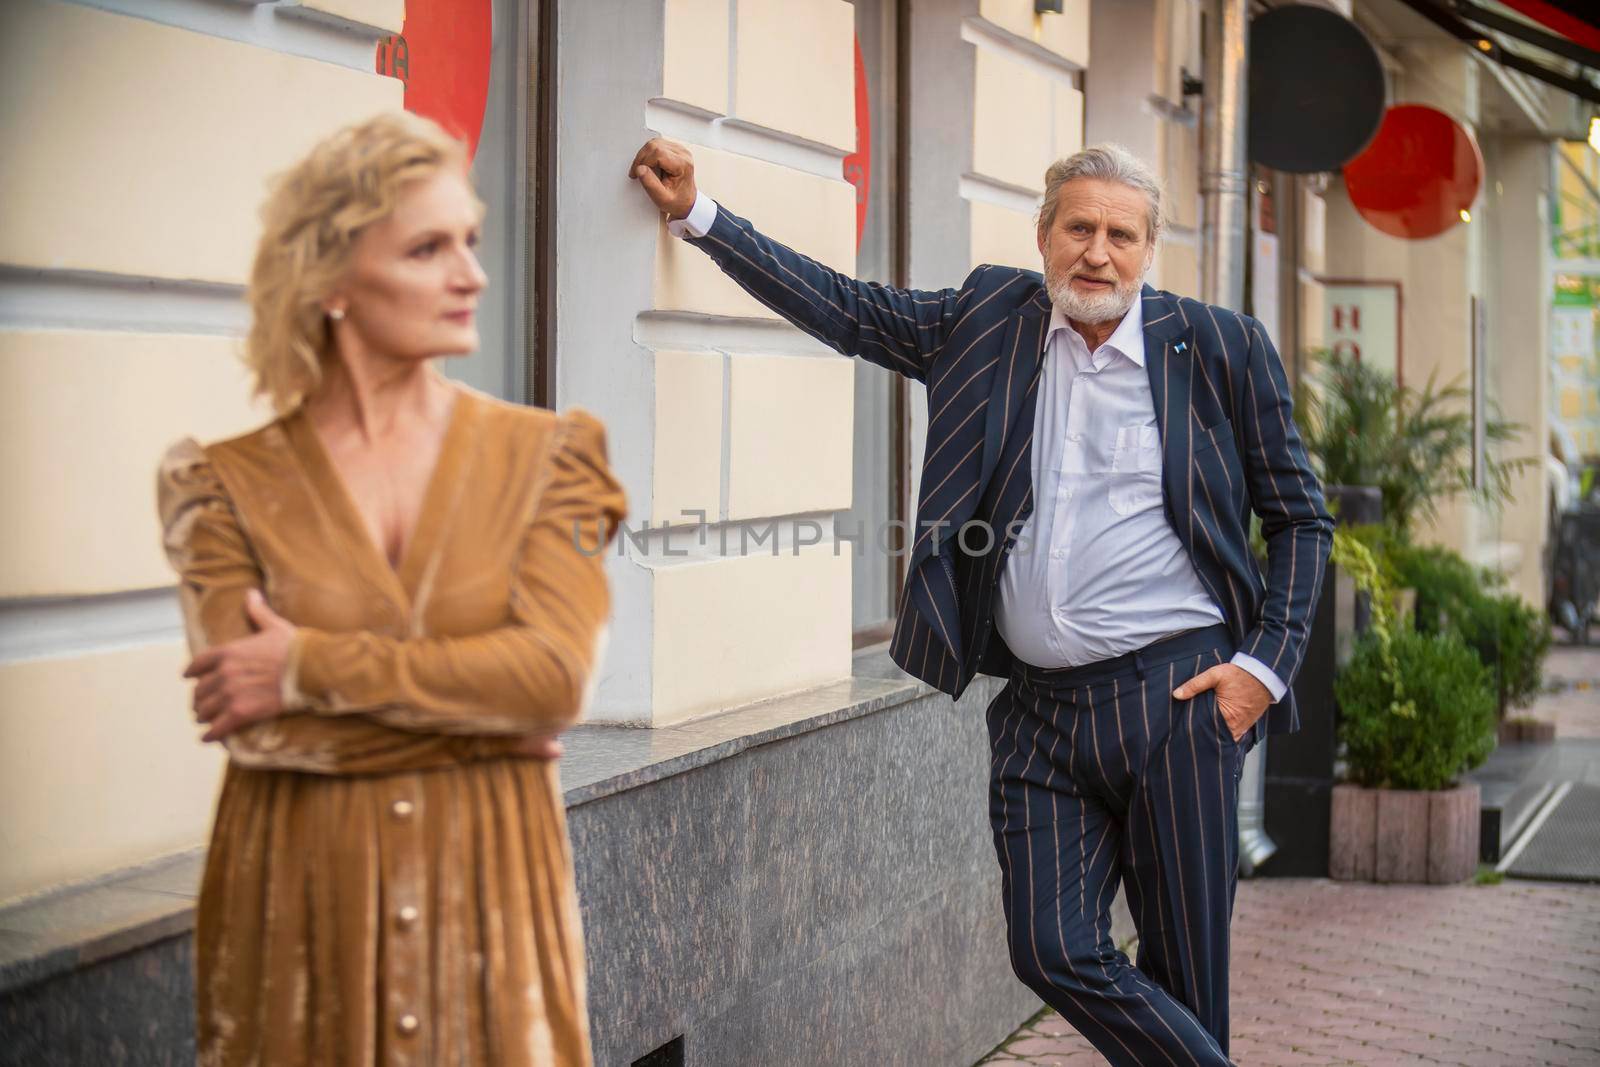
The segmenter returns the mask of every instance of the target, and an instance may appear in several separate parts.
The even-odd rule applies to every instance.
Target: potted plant
[[[1372,622],[1335,684],[1348,781],[1334,786],[1330,830],[1330,874],[1334,879],[1443,884],[1461,881],[1474,873],[1479,852],[1479,788],[1460,777],[1487,757],[1495,742],[1495,695],[1491,675],[1473,651],[1453,633],[1429,633],[1396,624],[1391,595],[1374,555],[1353,536],[1336,534],[1334,557],[1372,597]]]
[[[1391,375],[1336,353],[1312,351],[1307,360],[1316,370],[1296,392],[1297,423],[1330,500],[1365,499],[1366,493],[1351,488],[1376,489],[1381,502],[1381,520],[1406,541],[1419,524],[1436,516],[1438,501],[1469,492],[1495,507],[1510,500],[1513,478],[1533,459],[1498,460],[1493,449],[1519,436],[1521,426],[1494,417],[1486,420],[1483,433],[1490,450],[1482,462],[1482,482],[1473,481],[1473,423],[1466,390],[1457,383],[1440,389],[1432,375],[1421,390],[1399,385]],[[1343,519],[1355,522],[1375,522],[1378,513],[1363,506],[1359,515],[1345,505]]]
[[[1477,654],[1492,676],[1502,741],[1548,740],[1554,738],[1554,724],[1527,717],[1507,717],[1512,709],[1530,706],[1543,687],[1542,665],[1553,641],[1546,617],[1505,589],[1503,579],[1491,571],[1475,567],[1447,548],[1391,544],[1386,553],[1392,562],[1396,584],[1416,590],[1416,628],[1428,633],[1454,633]]]
[[[1396,428],[1396,409],[1399,391],[1393,378],[1360,362],[1315,349],[1307,354],[1307,364],[1317,372],[1304,378],[1296,391],[1296,412],[1304,443],[1322,480],[1329,505],[1341,523],[1366,524],[1382,519],[1382,472],[1388,467]]]
[[[1515,596],[1504,595],[1496,599],[1497,607],[1493,620],[1499,655],[1496,667],[1500,690],[1500,739],[1507,742],[1553,741],[1555,734],[1555,723],[1524,714],[1508,714],[1509,709],[1527,708],[1544,688],[1543,662],[1554,640],[1548,618]]]

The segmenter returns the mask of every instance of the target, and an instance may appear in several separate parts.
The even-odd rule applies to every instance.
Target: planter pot
[[[1330,877],[1337,880],[1397,883],[1452,884],[1473,876],[1479,857],[1480,790],[1476,782],[1436,791],[1411,791],[1367,788],[1343,783],[1333,788],[1330,824]]]
[[[1325,485],[1324,490],[1325,499],[1335,508],[1338,522],[1342,525],[1364,525],[1381,523],[1383,519],[1382,494],[1380,487],[1356,485]]]
[[[1544,742],[1552,742],[1556,737],[1555,723],[1540,720],[1519,718],[1502,721],[1499,727],[1499,740],[1502,744]]]
[[[1325,499],[1335,515],[1337,523],[1341,526],[1377,525],[1383,521],[1382,493],[1380,487],[1335,484],[1324,486]],[[1342,625],[1337,635],[1338,661],[1341,666],[1348,660],[1355,637],[1367,631],[1371,622],[1371,608],[1368,594],[1357,591],[1347,575],[1335,587],[1335,595],[1344,601],[1348,598],[1348,609],[1342,606],[1338,614],[1341,620],[1349,619],[1354,627],[1346,630]]]

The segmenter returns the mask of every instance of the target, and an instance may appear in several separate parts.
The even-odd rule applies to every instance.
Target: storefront
[[[625,171],[640,143],[658,133],[691,145],[702,189],[777,239],[856,277],[925,289],[957,285],[981,262],[1038,267],[1034,217],[1048,163],[1093,141],[1120,140],[1165,176],[1172,218],[1151,282],[1193,296],[1200,292],[1199,0],[1066,0],[1058,14],[1028,0],[320,0],[254,5],[192,0],[16,0],[0,8],[0,373],[7,398],[5,490],[13,532],[0,575],[0,903],[71,896],[62,886],[118,885],[119,900],[149,903],[123,872],[140,863],[194,863],[209,822],[220,758],[194,740],[183,683],[184,641],[150,499],[155,461],[176,437],[222,438],[261,423],[236,360],[254,222],[266,181],[331,130],[385,108],[413,107],[474,143],[476,184],[485,203],[483,349],[448,370],[480,390],[517,402],[590,409],[607,424],[611,461],[630,495],[629,534],[609,563],[615,605],[609,653],[589,725],[573,737],[563,772],[589,939],[597,1046],[616,1064],[675,1047],[702,1062],[770,1062],[800,1046],[820,1064],[899,1041],[937,1063],[987,1051],[1034,1007],[1010,976],[984,805],[986,680],[955,704],[904,677],[881,654],[904,578],[898,542],[877,532],[913,519],[927,411],[921,387],[830,352],[741,293],[697,250],[675,240]],[[1322,256],[1322,186],[1260,177],[1253,298],[1288,359],[1322,331],[1321,275],[1358,273]],[[181,967],[182,910],[117,926],[116,976],[131,982],[147,951]],[[69,952],[45,978],[110,981]],[[145,1019],[184,1009],[180,981]]]

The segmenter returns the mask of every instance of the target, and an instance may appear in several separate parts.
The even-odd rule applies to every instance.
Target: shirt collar
[[[1136,294],[1134,301],[1114,331],[1102,347],[1108,347],[1118,352],[1143,369],[1146,362],[1146,354],[1143,330],[1142,294]],[[1052,307],[1051,321],[1047,333],[1047,341],[1059,329],[1071,330],[1072,326],[1059,308]]]

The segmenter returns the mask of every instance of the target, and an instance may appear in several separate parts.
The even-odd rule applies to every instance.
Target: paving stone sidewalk
[[[1558,739],[1600,738],[1600,646],[1594,645],[1577,647],[1557,644],[1551,651],[1545,662],[1544,674],[1548,690],[1529,712],[1535,717],[1555,723]]]
[[[1525,1065],[1600,1065],[1600,886],[1525,883],[1437,888],[1338,883],[1321,880],[1260,880],[1241,883],[1233,929],[1232,1055],[1240,1067],[1450,1065],[1465,1067],[1521,1067]],[[983,1064],[1088,1065],[1106,1062],[1058,1016],[1047,1012],[1023,1028]]]
[[[1600,1065],[1600,885],[1518,882],[1441,888],[1263,879],[1240,882],[1233,927],[1231,1055],[1241,1067],[1452,1065],[1459,1067],[1523,1067],[1527,1065]],[[1555,646],[1546,662],[1547,691],[1530,712],[1556,723],[1558,738],[1600,738],[1600,646]],[[1060,1016],[1047,1012],[1029,1023],[982,1063],[1074,1066],[1106,1063]]]

